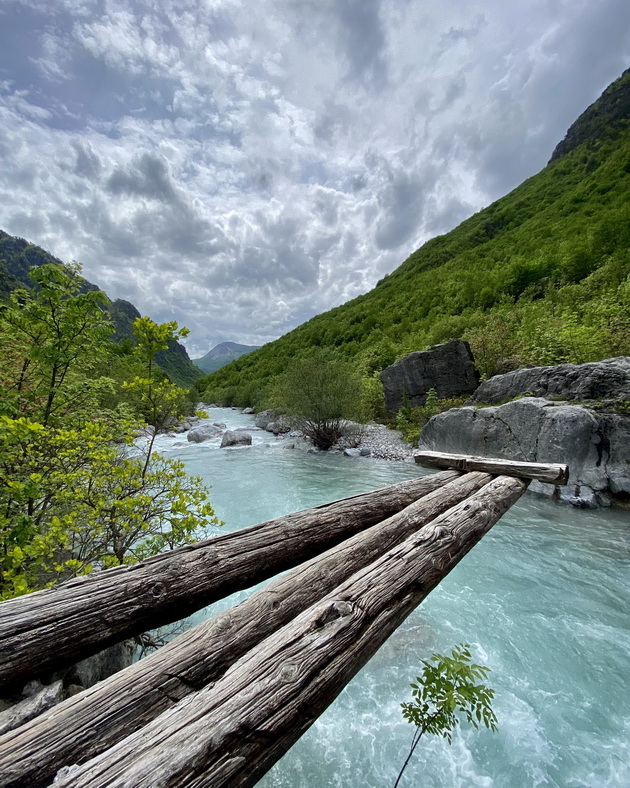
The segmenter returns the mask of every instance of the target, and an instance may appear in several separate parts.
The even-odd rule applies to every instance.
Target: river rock
[[[10,731],[33,719],[61,701],[64,697],[63,681],[59,680],[49,685],[41,685],[38,691],[6,709],[0,713],[0,734]]]
[[[270,409],[260,411],[260,412],[256,414],[254,421],[255,425],[260,428],[266,430],[268,424],[274,421],[277,416],[277,411]]]
[[[279,416],[273,421],[267,424],[265,429],[270,432],[276,435],[283,434],[290,432],[292,428],[292,424],[286,416]]]
[[[132,664],[135,647],[134,641],[127,640],[120,643],[113,645],[74,665],[66,673],[63,680],[66,685],[77,685],[88,688]]]
[[[224,434],[221,443],[221,448],[233,446],[246,445],[252,445],[252,438],[251,434],[240,431],[235,431],[227,430]]]
[[[627,461],[630,442],[630,418],[611,413],[600,413],[582,405],[558,404],[542,398],[526,397],[501,406],[482,408],[468,407],[452,409],[433,417],[422,430],[420,449],[535,462],[567,463],[570,470],[569,484],[563,487],[531,482],[530,490],[584,506],[609,505],[615,497],[622,499],[630,496],[630,466]]]
[[[582,402],[599,399],[630,400],[630,357],[623,356],[596,362],[581,364],[565,364],[521,369],[495,376],[482,383],[469,400],[469,404],[500,404],[520,395],[529,394],[536,397],[555,398]]]
[[[412,406],[421,406],[425,404],[429,390],[434,389],[439,398],[451,398],[473,393],[478,386],[480,379],[469,344],[462,340],[452,340],[446,343],[434,346],[428,350],[414,352],[402,358],[381,372],[380,377],[383,386],[386,410],[389,414],[400,410],[405,401]]]
[[[200,443],[219,436],[222,434],[222,429],[212,424],[203,424],[189,430],[187,433],[187,440],[191,442]]]
[[[250,415],[254,413],[254,409],[250,407],[247,407],[243,409],[242,413],[246,415]]]

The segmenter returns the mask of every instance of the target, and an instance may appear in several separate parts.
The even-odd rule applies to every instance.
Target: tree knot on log
[[[154,598],[159,599],[163,598],[166,595],[167,591],[166,585],[162,582],[156,582],[151,588],[151,593]]]
[[[299,665],[294,662],[284,662],[280,668],[279,674],[279,678],[282,682],[286,683],[290,683],[294,682],[297,678],[299,673]]]
[[[317,627],[322,627],[330,622],[344,617],[349,616],[353,613],[353,607],[352,603],[344,600],[335,600],[327,605],[315,622]]]

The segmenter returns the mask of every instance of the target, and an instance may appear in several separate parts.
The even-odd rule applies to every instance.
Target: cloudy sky
[[[225,339],[257,345],[279,336],[310,317],[366,291],[428,238],[448,230],[543,167],[570,124],[630,63],[630,5],[628,0],[213,0],[0,0],[0,228],[39,244],[63,260],[81,260],[87,278],[160,321],[174,319],[192,329],[187,348],[195,357]]]

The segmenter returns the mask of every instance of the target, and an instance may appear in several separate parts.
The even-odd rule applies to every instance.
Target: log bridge
[[[415,456],[418,462],[446,470],[280,518],[152,557],[138,564],[110,569],[0,604],[0,696],[17,691],[27,680],[57,671],[123,639],[178,620],[235,591],[275,578],[245,601],[191,629],[141,661],[57,705],[27,723],[0,736],[0,787],[7,788],[53,786],[57,788],[159,788],[253,786],[296,741],[399,625],[525,491],[531,478],[554,484],[567,484],[568,467],[424,452]]]

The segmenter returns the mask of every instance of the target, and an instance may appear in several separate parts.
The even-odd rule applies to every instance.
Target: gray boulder
[[[273,421],[268,423],[265,429],[270,432],[276,435],[288,433],[292,430],[292,425],[289,419],[285,416],[279,416]]]
[[[64,693],[63,682],[59,680],[49,685],[42,685],[31,695],[0,713],[0,734],[13,730],[38,716],[64,699]]]
[[[577,365],[571,364],[526,368],[495,376],[482,383],[469,400],[469,404],[500,404],[520,395],[529,394],[537,397],[556,398],[582,402],[599,399],[630,400],[630,357],[623,356],[596,362]]]
[[[130,639],[106,648],[94,655],[76,664],[64,675],[64,684],[78,685],[88,688],[123,669],[131,665],[133,660],[135,645]]]
[[[628,463],[630,440],[630,418],[610,413],[600,413],[581,405],[557,404],[542,398],[526,397],[501,406],[478,409],[471,407],[451,409],[432,418],[421,433],[420,449],[535,462],[565,462],[570,468],[569,484],[563,488],[532,481],[530,489],[536,492],[556,497],[578,505],[609,505],[616,496],[622,498],[630,495],[630,467]]]
[[[254,421],[255,425],[260,428],[266,430],[268,424],[274,421],[278,413],[272,409],[268,409],[260,412],[256,414]]]
[[[192,443],[202,443],[213,438],[218,438],[222,432],[221,428],[216,426],[213,424],[200,424],[199,426],[194,428],[186,433],[186,438]]]
[[[439,398],[451,398],[473,393],[478,386],[480,378],[468,342],[461,340],[452,340],[446,343],[434,346],[430,350],[414,352],[404,357],[382,371],[379,376],[383,385],[386,410],[390,413],[398,411],[402,406],[405,399],[410,406],[421,406],[425,404],[429,390],[434,389]]]
[[[191,442],[200,443],[210,439],[218,437],[222,434],[222,429],[213,424],[203,424],[187,431],[187,440]]]
[[[245,432],[227,430],[224,434],[221,443],[221,448],[233,446],[246,445],[252,445],[252,435]]]

